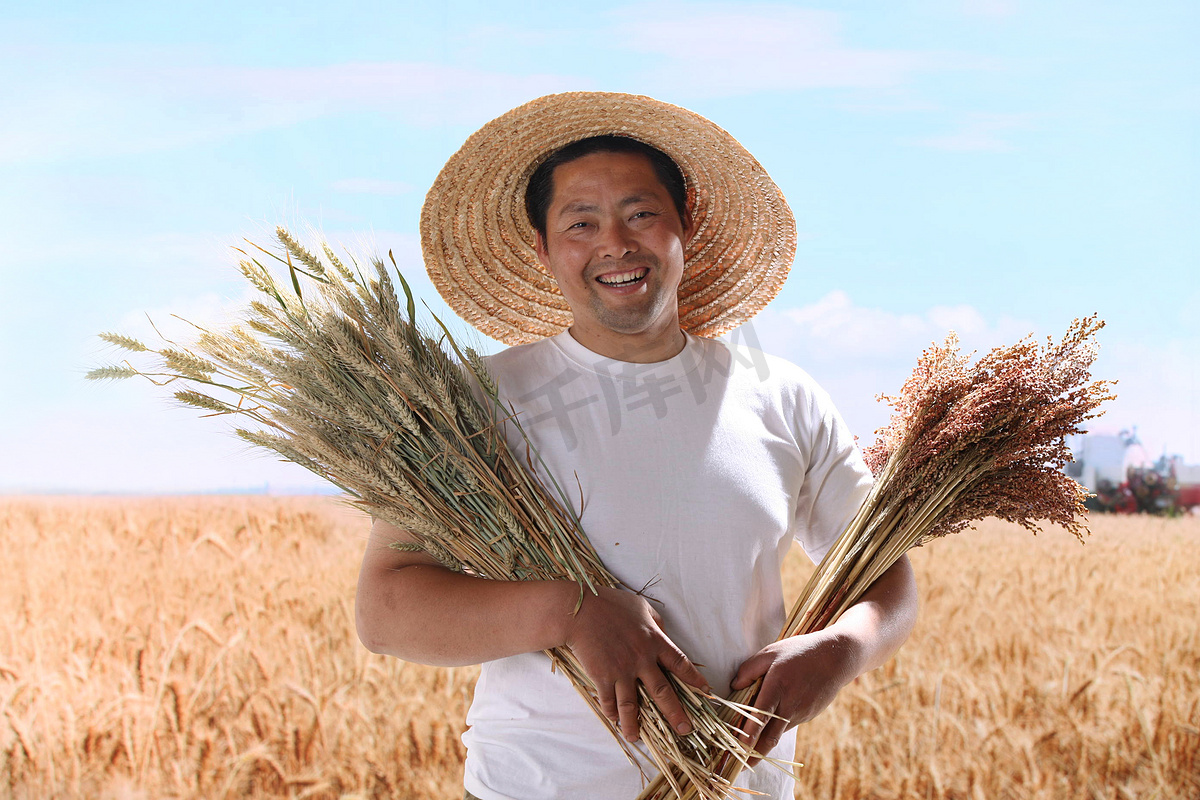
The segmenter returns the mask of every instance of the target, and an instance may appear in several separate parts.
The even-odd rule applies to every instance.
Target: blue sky
[[[87,368],[116,356],[94,334],[106,330],[144,333],[146,311],[169,327],[172,312],[200,322],[220,318],[247,296],[228,246],[285,224],[313,226],[334,242],[395,254],[410,275],[420,274],[416,229],[423,194],[446,159],[476,127],[509,108],[548,92],[581,89],[638,92],[692,108],[738,136],[777,180],[796,214],[800,239],[795,268],[780,297],[744,334],[805,367],[829,389],[853,428],[864,439],[887,417],[873,396],[897,389],[922,348],[954,327],[969,347],[990,347],[1026,335],[1060,335],[1072,318],[1096,312],[1107,320],[1097,375],[1120,379],[1119,398],[1097,428],[1137,427],[1148,449],[1200,461],[1200,284],[1200,55],[1200,6],[1190,2],[1105,3],[974,0],[880,3],[643,3],[592,8],[560,3],[435,3],[44,3],[0,10],[0,452],[0,491],[195,491],[316,486],[304,471],[249,453],[214,420],[198,420],[143,383],[96,385],[81,381]],[[427,281],[420,290],[438,307]]]

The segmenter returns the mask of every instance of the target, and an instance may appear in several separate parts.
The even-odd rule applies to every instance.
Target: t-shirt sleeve
[[[810,384],[799,399],[796,410],[799,443],[806,448],[807,464],[804,480],[797,499],[794,536],[814,563],[819,563],[857,512],[870,490],[873,480],[855,440],[827,394],[815,384]]]

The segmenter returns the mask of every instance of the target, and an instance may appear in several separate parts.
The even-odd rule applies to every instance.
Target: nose
[[[622,220],[612,222],[602,228],[597,244],[597,257],[605,259],[619,259],[637,251],[638,247],[636,240],[628,226]]]

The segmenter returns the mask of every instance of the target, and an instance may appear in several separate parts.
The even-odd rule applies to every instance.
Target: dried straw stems
[[[1061,525],[1082,541],[1085,491],[1061,469],[1072,457],[1064,437],[1081,431],[1084,421],[1096,417],[1100,403],[1112,398],[1110,381],[1090,381],[1090,368],[1098,351],[1094,336],[1104,325],[1094,317],[1074,321],[1061,341],[1040,347],[1030,339],[990,351],[972,366],[959,352],[953,332],[942,346],[926,350],[898,396],[881,398],[893,405],[894,416],[864,455],[877,480],[863,506],[815,571],[788,616],[780,638],[817,631],[832,623],[909,549],[967,527],[971,522],[991,516],[1014,522],[1036,533],[1038,519]],[[707,787],[688,785],[682,793],[673,787],[683,776],[662,776],[640,798],[706,798]],[[726,756],[708,764],[713,774],[731,782],[744,765]],[[729,697],[738,704],[752,704],[759,687],[758,683]]]
[[[93,369],[88,378],[113,379],[141,375],[160,385],[183,382],[177,400],[215,415],[235,414],[257,423],[254,429],[238,429],[238,435],[314,472],[343,489],[354,505],[412,534],[419,543],[396,546],[424,550],[449,569],[499,580],[569,580],[580,584],[580,600],[597,586],[619,586],[619,582],[604,568],[581,529],[565,492],[556,483],[553,495],[521,465],[505,443],[499,422],[520,426],[500,404],[496,388],[477,353],[457,345],[443,326],[437,339],[419,330],[412,293],[398,272],[405,299],[402,306],[383,260],[375,260],[369,277],[352,258],[345,265],[326,244],[322,261],[281,228],[277,232],[280,254],[253,247],[286,267],[291,287],[283,286],[258,259],[243,250],[242,273],[265,297],[250,304],[244,323],[219,332],[197,326],[198,338],[191,348],[169,344],[158,350],[119,334],[102,334],[102,339],[133,353],[157,353],[159,364],[150,372],[125,363]],[[739,709],[675,680],[677,691],[694,724],[694,733],[679,738],[643,691],[641,698],[642,737],[655,763],[682,790],[682,780],[703,788],[698,796],[711,800],[727,796],[727,786],[706,767],[725,753],[742,763],[752,755],[737,739]],[[555,669],[561,669],[633,759],[632,753],[598,706],[593,685],[568,647],[547,651]],[[527,459],[538,459],[533,449],[526,447]],[[457,361],[441,347],[447,341]]]

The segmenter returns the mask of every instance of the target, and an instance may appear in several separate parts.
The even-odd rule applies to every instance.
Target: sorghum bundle
[[[102,333],[104,340],[132,352],[155,352],[161,364],[153,371],[142,371],[127,363],[93,369],[88,378],[109,379],[143,376],[161,385],[182,382],[175,399],[215,415],[234,414],[257,422],[257,428],[237,430],[245,440],[303,466],[341,488],[355,506],[412,534],[419,543],[396,546],[426,551],[449,569],[500,580],[569,580],[580,584],[580,600],[597,586],[621,585],[604,567],[582,531],[565,492],[555,484],[553,494],[523,467],[505,443],[500,423],[521,426],[503,407],[481,359],[471,348],[459,348],[444,327],[438,339],[419,330],[412,293],[398,272],[406,303],[402,306],[382,259],[375,261],[369,279],[352,258],[348,267],[324,244],[324,262],[279,228],[280,255],[258,248],[288,267],[290,288],[277,281],[263,264],[249,255],[240,263],[243,274],[266,298],[251,303],[244,323],[220,332],[199,327],[194,346],[153,349],[131,337]],[[677,681],[673,681],[696,730],[680,738],[642,689],[640,696],[642,737],[659,769],[705,787],[700,796],[714,800],[728,795],[719,778],[705,774],[705,764],[728,752],[743,762],[754,754],[737,740],[739,709]],[[598,705],[594,686],[568,647],[547,651],[554,668],[563,671],[636,764],[630,750]],[[482,405],[472,391],[472,380],[486,400]],[[448,343],[458,360],[442,349],[441,339]],[[526,447],[525,458],[537,459],[535,450]]]
[[[990,351],[973,364],[959,352],[953,332],[942,345],[926,350],[898,396],[884,398],[894,409],[893,417],[864,455],[877,480],[862,507],[815,571],[790,612],[779,638],[820,630],[832,623],[909,549],[966,528],[970,523],[990,516],[1014,522],[1036,533],[1039,519],[1058,524],[1082,540],[1086,527],[1082,518],[1086,492],[1061,469],[1072,457],[1064,437],[1080,432],[1085,421],[1095,417],[1102,402],[1111,398],[1112,381],[1090,381],[1090,368],[1097,353],[1095,335],[1104,325],[1094,317],[1074,321],[1061,341],[1040,347],[1030,339]],[[704,797],[706,788],[689,784],[682,794],[670,785],[685,781],[681,776],[663,777],[644,791],[641,798]],[[743,766],[736,758],[720,757],[708,764],[712,773],[732,782]],[[759,687],[757,683],[729,697],[738,704],[752,704]]]

